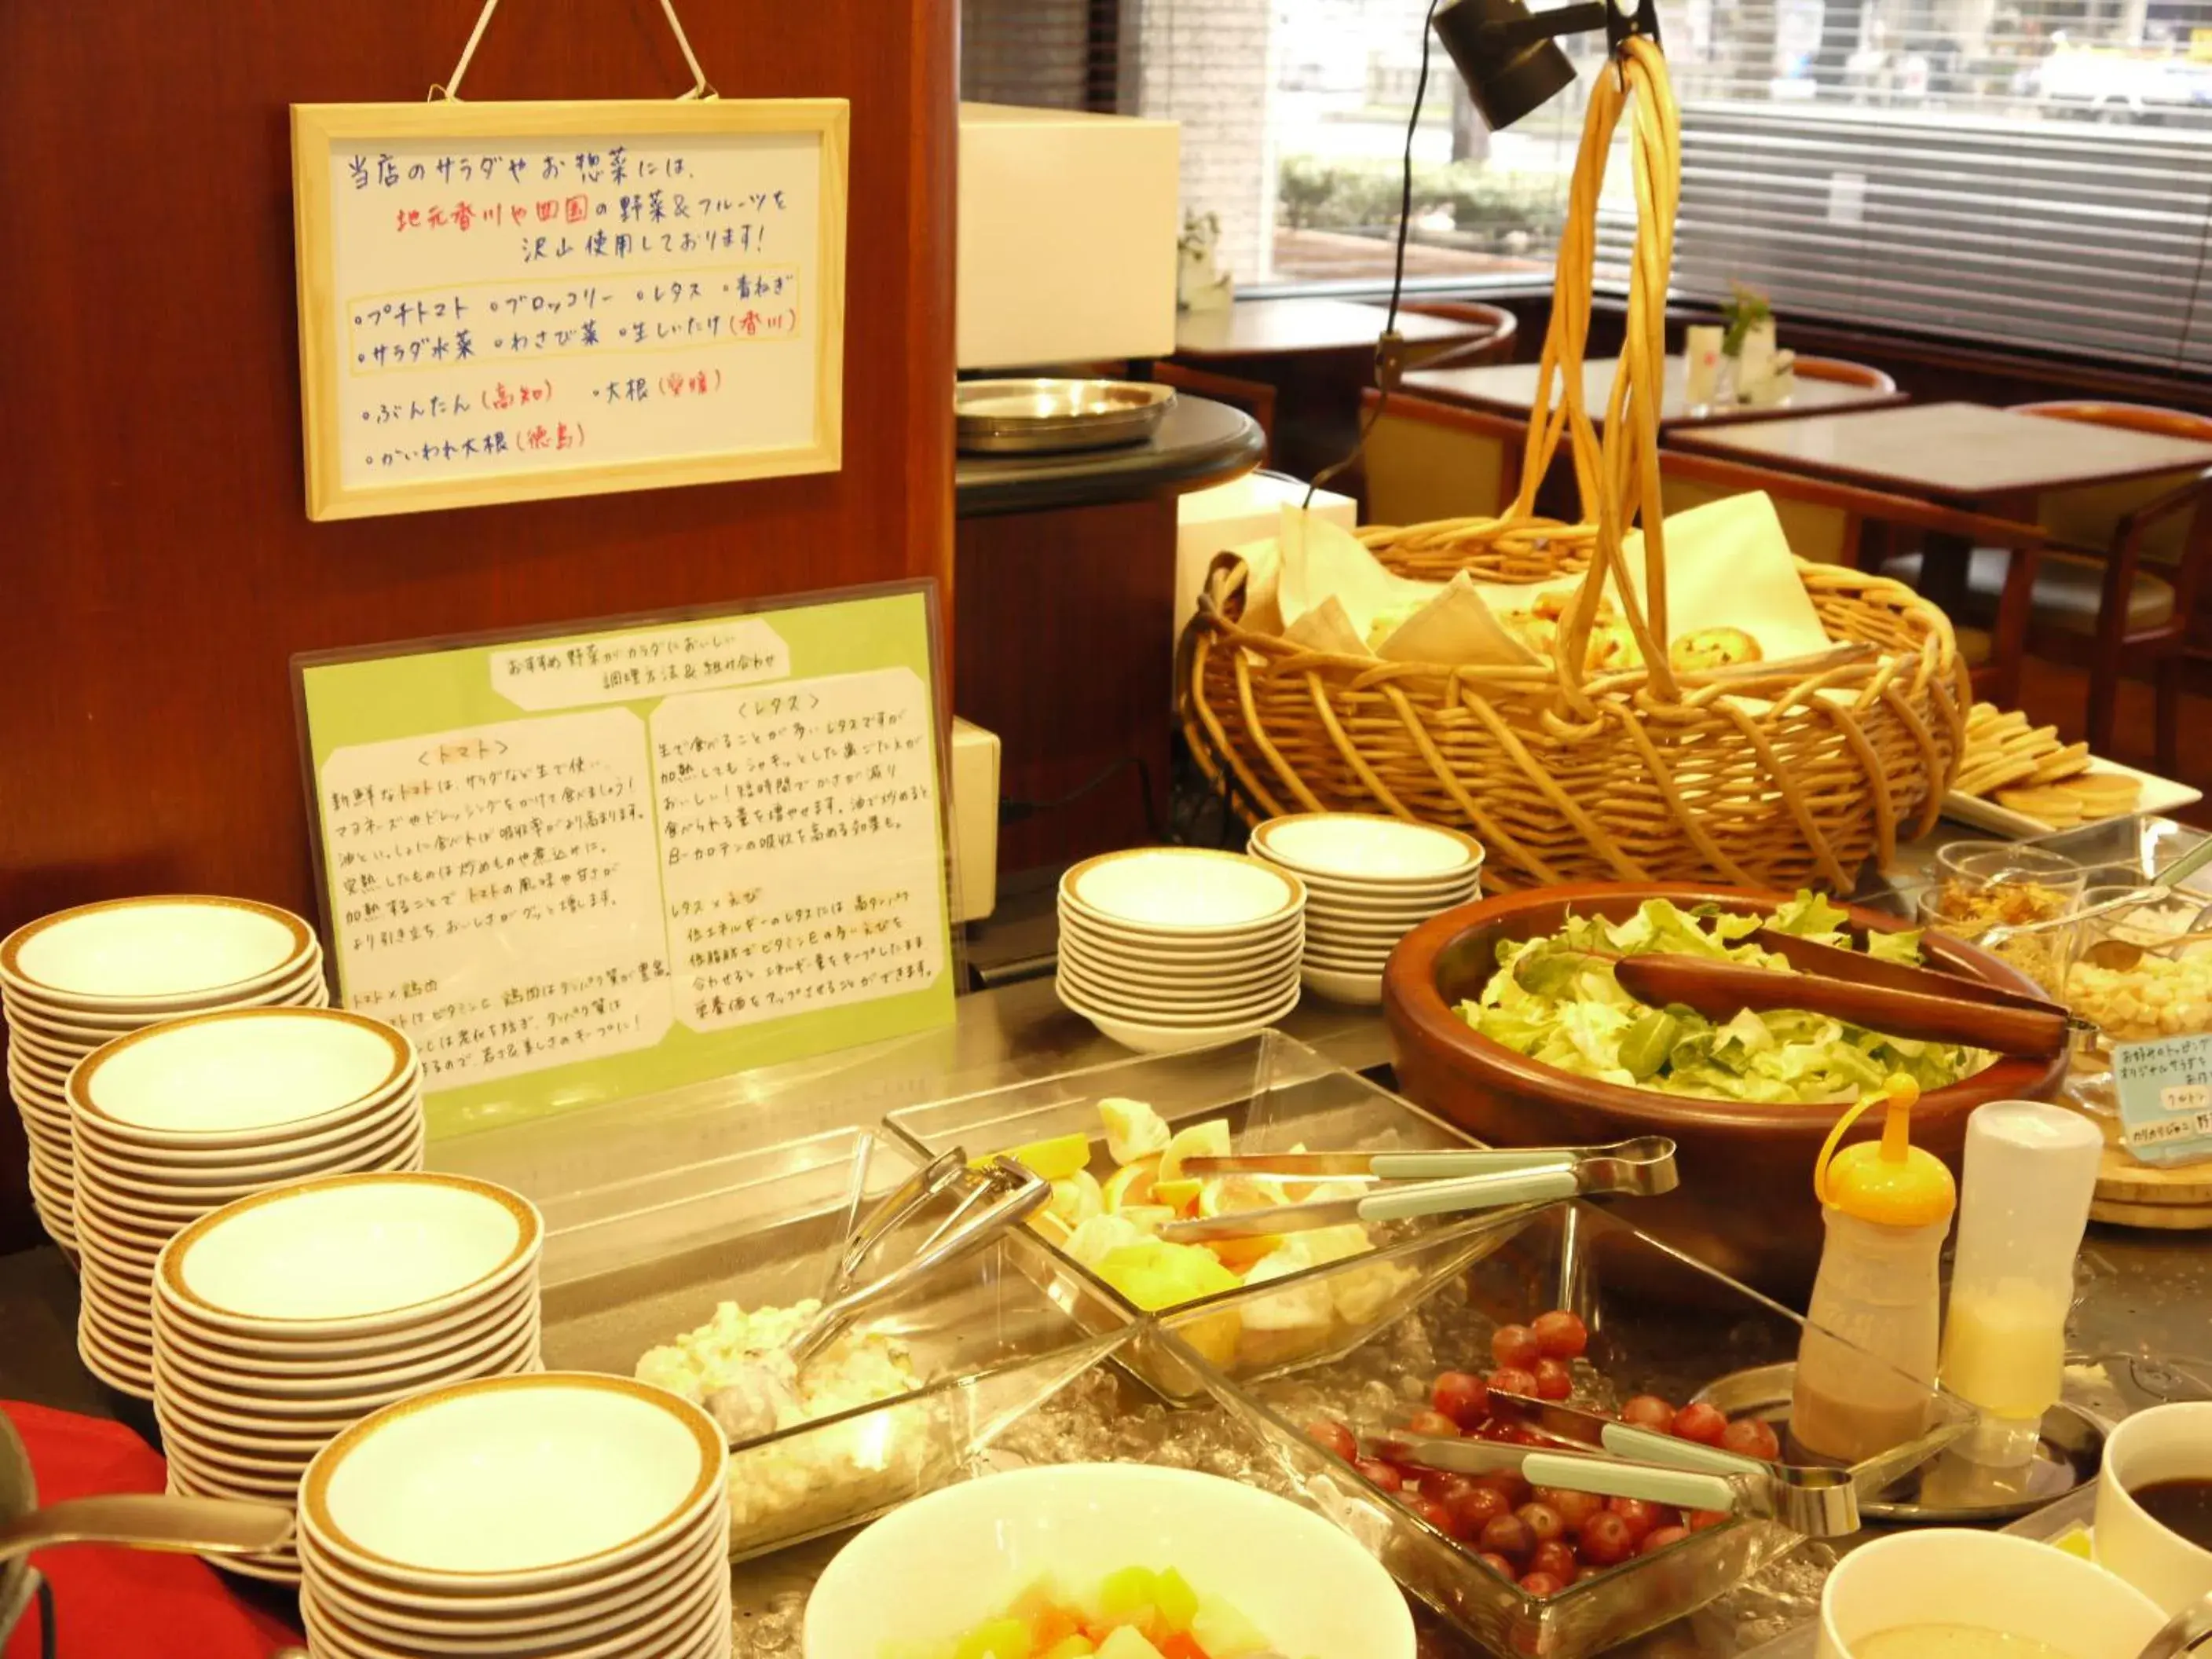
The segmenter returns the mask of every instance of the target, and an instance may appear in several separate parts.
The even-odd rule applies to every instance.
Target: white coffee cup
[[[2094,1546],[2099,1562],[2172,1613],[2212,1591],[2212,1552],[2191,1542],[2156,1522],[2131,1495],[2130,1489],[2169,1480],[2212,1480],[2212,1402],[2166,1403],[2126,1418],[2109,1436],[2104,1451],[2094,1513]]]
[[[2108,1572],[2048,1544],[2002,1534],[1962,1529],[1931,1529],[1897,1534],[1849,1552],[1832,1572],[1822,1592],[1817,1659],[1853,1659],[1854,1645],[1883,1631],[1916,1626],[1968,1626],[2037,1640],[2075,1659],[2131,1659],[2165,1622],[2154,1603]]]

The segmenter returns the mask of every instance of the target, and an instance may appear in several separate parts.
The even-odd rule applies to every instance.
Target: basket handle
[[[1533,517],[1535,493],[1565,439],[1570,447],[1584,520],[1596,526],[1595,556],[1560,629],[1555,658],[1561,688],[1571,705],[1588,714],[1586,654],[1606,585],[1611,581],[1656,695],[1674,702],[1680,694],[1668,658],[1666,569],[1657,433],[1665,372],[1665,307],[1680,176],[1680,118],[1662,55],[1656,41],[1632,35],[1619,47],[1613,72],[1594,79],[1558,255],[1554,302],[1531,412],[1520,489],[1505,517]],[[1624,344],[1600,432],[1584,404],[1583,372],[1592,310],[1598,204],[1613,137],[1625,108],[1632,110],[1631,151],[1637,210]],[[1644,534],[1644,598],[1640,604],[1631,581],[1622,541],[1640,517]]]

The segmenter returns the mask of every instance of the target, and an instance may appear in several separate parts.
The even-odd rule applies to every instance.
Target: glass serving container
[[[1595,1206],[1577,1201],[1521,1214],[1471,1261],[1441,1273],[1429,1259],[1455,1246],[1440,1238],[1412,1241],[1364,1263],[1341,1263],[1331,1272],[1352,1275],[1395,1267],[1423,1286],[1407,1314],[1342,1356],[1260,1378],[1232,1379],[1194,1354],[1188,1340],[1208,1315],[1199,1310],[1162,1316],[1160,1330],[1187,1345],[1179,1370],[1152,1359],[1170,1396],[1205,1400],[1266,1445],[1261,1481],[1332,1517],[1372,1551],[1418,1599],[1493,1652],[1572,1659],[1613,1646],[1705,1604],[1794,1550],[1804,1540],[1776,1521],[1741,1516],[1717,1522],[1650,1557],[1637,1557],[1547,1597],[1531,1595],[1477,1560],[1473,1546],[1455,1540],[1316,1444],[1305,1431],[1317,1420],[1342,1423],[1359,1432],[1404,1426],[1442,1370],[1489,1371],[1491,1333],[1554,1307],[1578,1312],[1591,1333],[1588,1354],[1575,1363],[1574,1404],[1609,1412],[1639,1393],[1684,1405],[1741,1372],[1793,1360],[1805,1327],[1797,1315],[1645,1236]],[[1863,1498],[1872,1498],[1932,1458],[1971,1419],[1963,1404],[1929,1386],[1924,1432],[1851,1470]]]
[[[732,1446],[730,1468],[732,1559],[744,1559],[867,1520],[956,1476],[972,1450],[1114,1349],[1126,1336],[1127,1321],[1087,1284],[1062,1273],[1042,1243],[1020,1232],[933,1271],[862,1317],[857,1329],[885,1340],[903,1388],[869,1399],[883,1370],[856,1366],[851,1405]],[[745,1154],[714,1159],[575,1194],[551,1206],[544,1264],[544,1358],[547,1367],[635,1375],[641,1357],[715,1321],[718,1305],[782,1308],[822,1296],[856,1221],[919,1165],[905,1147],[871,1131],[840,1130]],[[901,1261],[910,1242],[893,1235],[885,1249]],[[836,1343],[807,1371],[839,1362]],[[913,1224],[917,1231],[943,1217],[935,1212]]]
[[[1092,1141],[1092,1173],[1111,1175],[1097,1103],[1115,1097],[1145,1102],[1174,1130],[1208,1119],[1226,1119],[1235,1154],[1462,1148],[1475,1144],[1451,1126],[1280,1034],[1271,1032],[1218,1047],[1164,1057],[1122,1061],[890,1113],[885,1126],[928,1157],[957,1145],[973,1157],[1079,1134]],[[1174,1304],[1182,1337],[1230,1376],[1260,1376],[1349,1350],[1405,1311],[1433,1277],[1467,1265],[1533,1207],[1365,1224],[1370,1247],[1340,1259]],[[1053,1243],[1057,1298],[1077,1312],[1106,1304],[1118,1326],[1149,1312]],[[1434,1239],[1435,1246],[1399,1261],[1394,1252],[1406,1242]]]
[[[1935,880],[1918,895],[1917,918],[1922,925],[1971,944],[1979,944],[1996,929],[2055,922],[2078,907],[2086,883],[2086,867],[2065,854],[2028,845],[1964,843],[1959,854],[1940,854]],[[2061,927],[2009,937],[1988,947],[2054,996],[2062,991],[2069,964],[2072,931]]]

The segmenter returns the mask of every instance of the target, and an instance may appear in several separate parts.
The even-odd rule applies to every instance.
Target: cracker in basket
[[[2031,780],[2037,783],[2049,783],[2072,778],[2087,772],[2090,763],[2088,745],[2085,741],[2063,746],[2038,761]]]
[[[2081,823],[2087,815],[2087,798],[2057,785],[1998,789],[1994,797],[1999,805],[2056,828]]]

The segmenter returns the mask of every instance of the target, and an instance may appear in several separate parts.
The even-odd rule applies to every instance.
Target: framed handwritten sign
[[[307,514],[319,520],[837,469],[840,464],[848,105],[842,100],[295,105],[292,128]]]
[[[326,932],[344,1005],[406,1030],[422,1056],[433,1133],[444,1134],[667,1088],[950,1023],[955,984],[947,896],[947,809],[933,585],[921,582],[816,596],[744,611],[661,617],[295,659]]]

